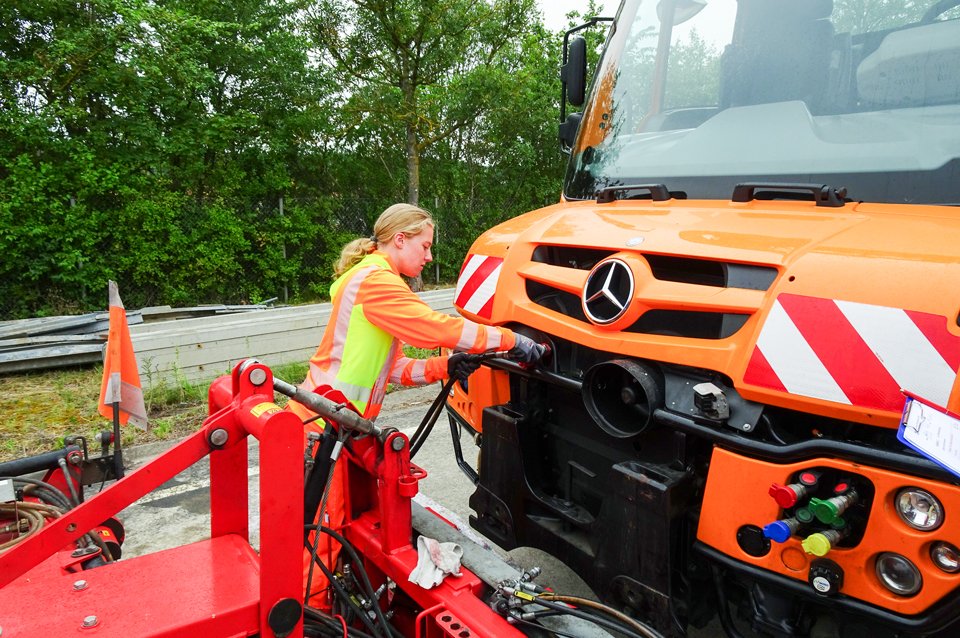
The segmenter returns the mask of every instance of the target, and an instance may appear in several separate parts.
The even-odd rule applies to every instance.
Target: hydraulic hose
[[[352,545],[345,537],[327,526],[308,525],[304,527],[315,529],[332,537],[335,541],[339,542],[344,549],[350,556],[355,566],[355,570],[359,573],[365,593],[370,599],[373,605],[373,609],[378,618],[378,620],[388,632],[398,638],[403,637],[390,625],[376,601],[375,591],[370,580],[360,556]]]
[[[19,543],[39,531],[45,523],[45,518],[57,518],[62,514],[61,510],[54,506],[41,503],[21,502],[0,504],[0,514],[12,514],[14,529],[19,531],[22,521],[26,523],[27,529],[24,533],[0,545],[0,551],[5,550]]]
[[[355,603],[349,594],[343,587],[329,568],[319,559],[314,552],[312,555],[313,561],[323,572],[339,597],[348,604],[352,606],[361,620],[374,636],[381,638],[386,638],[372,621],[365,611]],[[309,550],[310,548],[309,544],[305,544]]]
[[[443,385],[439,394],[434,400],[420,424],[410,440],[410,458],[412,459],[422,446],[430,434],[439,416],[442,412],[445,401],[456,379],[450,378]]]
[[[665,638],[661,634],[647,625],[615,609],[603,604],[589,599],[573,596],[555,594],[547,592],[539,595],[538,600],[548,600],[568,603],[584,607],[591,607],[609,615],[632,627],[648,638]]]
[[[564,606],[559,603],[537,598],[536,603],[548,608],[577,617],[581,619],[604,627],[620,633],[629,638],[662,638],[661,634],[643,634],[637,633],[623,624],[609,619],[605,618],[574,608]]]

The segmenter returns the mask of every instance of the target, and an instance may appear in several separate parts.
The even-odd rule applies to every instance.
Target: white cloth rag
[[[417,564],[409,576],[409,581],[416,583],[425,589],[430,589],[440,584],[446,575],[451,574],[456,577],[462,576],[460,570],[463,548],[455,542],[441,542],[421,535],[417,540],[418,560]]]

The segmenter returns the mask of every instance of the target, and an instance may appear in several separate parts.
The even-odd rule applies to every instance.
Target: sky
[[[544,16],[545,27],[556,32],[567,27],[566,15],[569,11],[576,10],[584,13],[588,4],[587,0],[535,0]],[[600,0],[597,4],[603,8],[601,15],[608,17],[614,17],[619,4],[619,0]]]

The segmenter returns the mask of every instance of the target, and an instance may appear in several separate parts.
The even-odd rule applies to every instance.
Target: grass
[[[97,410],[103,368],[98,366],[0,376],[0,462],[21,458],[61,448],[65,438],[72,435],[84,436],[92,448],[94,438],[100,431],[112,429],[112,422],[102,417]],[[197,430],[207,415],[206,391],[209,383],[191,383],[181,380],[174,384],[158,384],[145,391],[144,399],[151,428],[145,432],[133,426],[122,427],[122,443],[124,447],[158,441],[178,439]],[[276,366],[274,376],[297,384],[304,378],[307,368],[306,362]]]
[[[100,431],[112,429],[112,421],[104,418],[97,411],[103,367],[98,366],[0,376],[0,463],[61,448],[67,436],[84,436],[92,448],[94,438]],[[180,378],[176,383],[158,383],[145,390],[144,400],[150,425],[146,432],[132,426],[126,426],[121,429],[122,445],[126,447],[159,441],[179,439],[197,430],[207,415],[207,390],[209,383],[192,383]],[[308,364],[304,362],[276,366],[273,370],[275,377],[298,384],[306,375]],[[406,346],[405,355],[415,358],[424,358],[437,354],[436,350],[419,349]],[[282,405],[286,399],[278,394],[277,403]]]

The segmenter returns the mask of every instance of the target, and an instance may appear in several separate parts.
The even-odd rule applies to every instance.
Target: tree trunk
[[[418,205],[419,199],[419,179],[420,157],[416,132],[414,123],[408,121],[406,127],[406,133],[407,170],[408,176],[407,183],[408,187],[407,198],[407,203]],[[423,279],[421,275],[407,279],[411,289],[415,292],[419,292],[423,290]]]
[[[408,176],[407,183],[407,203],[418,205],[419,199],[420,159],[420,155],[415,127],[412,123],[408,122],[406,127],[407,129],[406,141],[407,169]]]

